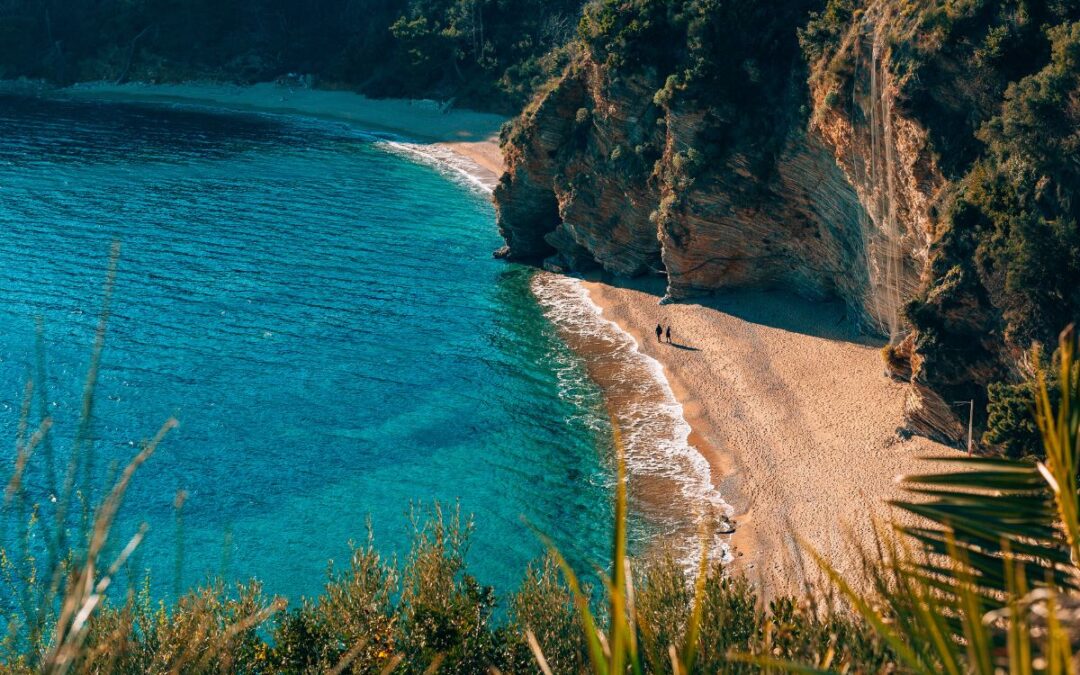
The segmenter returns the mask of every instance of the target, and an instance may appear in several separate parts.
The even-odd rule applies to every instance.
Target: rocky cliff
[[[964,14],[939,2],[917,7],[881,0],[864,3],[833,0],[818,14],[795,2],[772,14],[767,3],[751,3],[737,15],[714,17],[721,9],[693,1],[675,18],[631,10],[586,17],[582,47],[568,70],[523,112],[503,139],[508,168],[495,194],[499,226],[508,244],[501,254],[575,272],[599,267],[618,275],[662,274],[671,300],[733,288],[784,287],[811,298],[840,297],[863,329],[889,338],[885,361],[894,376],[912,383],[906,412],[915,431],[955,442],[967,432],[952,403],[959,398],[976,400],[978,427],[983,424],[988,384],[1021,379],[1024,350],[1064,320],[1058,317],[1021,336],[1022,316],[1048,311],[1033,302],[1010,315],[1019,304],[1003,273],[1005,253],[992,260],[993,213],[977,226],[958,225],[958,201],[994,163],[985,130],[1008,97],[1009,81],[1022,76],[971,52],[970,43],[999,47],[1006,27],[1021,36],[1008,48],[1030,52],[1045,36],[1000,8],[1000,16],[975,8]],[[649,49],[640,26],[648,26],[650,44],[666,31],[668,45],[687,44],[686,51]],[[721,66],[702,66],[710,58],[724,60]],[[1033,59],[1028,72],[1046,60]]]
[[[866,296],[870,273],[859,196],[821,135],[809,132],[790,99],[775,138],[764,139],[775,146],[768,155],[736,143],[713,154],[702,148],[718,145],[714,136],[725,132],[722,113],[701,105],[699,100],[665,91],[665,81],[653,71],[615,77],[588,52],[522,114],[503,141],[508,170],[496,191],[499,226],[508,246],[500,253],[510,258],[541,260],[549,268],[580,271],[600,267],[612,273],[631,276],[650,272],[667,275],[669,299],[679,299],[727,288],[783,285],[815,298],[837,296],[846,299],[858,321],[876,327],[882,320]],[[797,92],[779,91],[780,98],[797,98]]]
[[[904,85],[896,73],[892,37],[907,31],[906,20],[889,2],[872,3],[858,21],[851,25],[825,67],[817,68],[809,83],[813,111],[809,123],[810,134],[820,138],[858,198],[858,227],[852,235],[864,242],[862,262],[868,271],[861,289],[867,312],[874,317],[877,332],[890,338],[885,360],[893,376],[911,382],[906,408],[908,420],[916,431],[947,441],[959,441],[966,432],[954,409],[929,382],[924,358],[917,350],[917,334],[904,315],[904,307],[928,281],[930,250],[937,237],[936,217],[949,184],[940,170],[926,128],[909,114],[900,100]]]

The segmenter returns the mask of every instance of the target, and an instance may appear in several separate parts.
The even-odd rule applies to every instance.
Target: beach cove
[[[801,592],[806,584],[821,581],[815,565],[806,554],[807,546],[818,552],[848,581],[859,586],[863,571],[859,550],[869,550],[876,544],[875,517],[883,524],[893,517],[909,524],[913,519],[888,509],[885,501],[906,496],[895,479],[904,474],[940,472],[943,466],[920,458],[958,456],[953,449],[930,440],[902,433],[905,389],[885,375],[878,342],[853,330],[840,303],[813,303],[783,292],[740,291],[694,301],[661,305],[663,283],[606,283],[595,279],[584,284],[604,315],[632,335],[643,351],[659,360],[693,431],[691,441],[710,460],[713,483],[732,507],[736,530],[731,541],[735,569],[763,585],[767,596]],[[651,333],[656,323],[673,326],[673,341],[682,347],[657,342]]]
[[[801,563],[804,552],[793,531],[849,577],[860,573],[856,547],[873,545],[872,514],[887,515],[883,501],[901,494],[894,477],[931,468],[915,460],[922,455],[946,455],[955,451],[925,439],[901,437],[904,389],[884,375],[878,344],[850,330],[840,306],[816,304],[780,293],[737,292],[711,300],[660,306],[663,286],[652,282],[614,284],[541,274],[533,282],[533,290],[563,338],[591,364],[590,376],[605,386],[605,396],[637,435],[640,449],[653,442],[657,455],[630,450],[641,477],[638,504],[680,537],[682,557],[692,556],[692,519],[732,517],[736,534],[714,537],[712,550],[773,593],[798,590],[817,575]],[[61,93],[72,98],[195,104],[236,110],[309,115],[401,135],[400,149],[453,168],[489,188],[502,170],[497,137],[500,117],[458,110],[444,111],[432,102],[374,101],[354,94],[258,85],[83,85]],[[674,339],[687,350],[656,343],[651,331],[657,323],[674,326]],[[631,360],[638,365],[633,374],[625,369]],[[588,315],[604,319],[595,325]]]

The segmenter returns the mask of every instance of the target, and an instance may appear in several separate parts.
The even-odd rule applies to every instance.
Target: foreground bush
[[[435,508],[418,529],[412,553],[401,567],[381,557],[371,544],[355,549],[347,567],[330,575],[322,595],[291,608],[264,595],[258,582],[228,587],[221,583],[191,591],[170,607],[154,603],[146,591],[104,604],[90,620],[87,638],[71,662],[61,666],[45,652],[7,651],[0,671],[15,673],[50,671],[109,673],[186,672],[308,673],[424,673],[435,663],[439,673],[485,673],[492,667],[507,673],[540,673],[528,635],[532,634],[553,673],[577,673],[589,670],[588,646],[573,598],[550,557],[527,571],[519,591],[506,599],[504,618],[495,618],[495,595],[466,572],[463,556],[467,546],[469,526]],[[731,577],[719,565],[709,568],[702,585],[699,672],[757,672],[756,666],[728,661],[729,652],[768,654],[791,661],[821,662],[827,652],[836,652],[835,663],[861,664],[875,670],[893,661],[888,648],[864,626],[845,612],[786,597],[763,607],[755,589],[743,579]],[[650,672],[670,672],[669,644],[684,642],[696,598],[683,569],[668,554],[635,567],[641,648]]]
[[[403,563],[381,557],[371,542],[353,551],[348,567],[330,572],[323,594],[289,609],[280,599],[266,597],[257,581],[227,589],[222,581],[190,592],[170,606],[154,602],[152,588],[110,593],[111,582],[143,539],[142,530],[116,552],[107,542],[130,482],[177,422],[170,420],[140,450],[94,509],[74,487],[85,460],[80,454],[93,412],[93,396],[118,252],[114,253],[71,460],[58,501],[46,510],[31,502],[21,480],[39,445],[50,443],[51,419],[43,416],[35,431],[30,423],[33,384],[26,386],[13,473],[4,492],[5,524],[26,517],[21,532],[0,531],[0,672],[185,673],[219,672],[272,673],[631,673],[797,672],[1060,673],[1080,671],[1075,642],[1080,628],[1080,386],[1076,335],[1068,329],[1052,362],[1057,368],[1054,398],[1045,372],[1036,376],[1034,422],[1042,444],[1041,462],[991,458],[959,458],[967,471],[904,478],[921,500],[894,504],[924,518],[921,525],[883,533],[878,551],[862,552],[872,593],[866,594],[810,551],[838,593],[808,592],[806,599],[778,598],[764,606],[754,587],[703,557],[698,571],[689,577],[670,554],[633,562],[628,556],[626,479],[618,426],[614,427],[617,472],[613,552],[594,594],[552,546],[548,558],[526,572],[521,588],[501,608],[495,593],[468,573],[466,564],[471,523],[436,506],[417,522],[413,548]]]

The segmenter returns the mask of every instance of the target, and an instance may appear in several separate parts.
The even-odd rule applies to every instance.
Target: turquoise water
[[[542,548],[522,519],[549,533],[580,565],[603,560],[607,547],[610,479],[600,393],[545,319],[529,290],[530,270],[491,259],[499,242],[488,197],[436,169],[391,154],[377,139],[336,123],[193,110],[0,98],[0,437],[14,446],[24,381],[35,371],[35,315],[44,318],[48,413],[55,418],[56,472],[61,474],[74,436],[111,242],[120,241],[122,252],[92,426],[94,479],[82,489],[99,499],[113,467],[126,463],[169,415],[181,423],[136,477],[116,533],[124,541],[143,521],[151,527],[131,573],[150,570],[159,597],[221,573],[228,579],[260,578],[268,592],[295,597],[319,592],[329,559],[346,560],[350,541],[364,542],[369,514],[378,547],[388,554],[408,552],[410,503],[440,500],[476,517],[470,568],[484,582],[509,591]],[[28,493],[47,510],[56,488],[50,484],[45,453],[38,452],[27,475]],[[174,498],[186,490],[182,528],[177,528]]]

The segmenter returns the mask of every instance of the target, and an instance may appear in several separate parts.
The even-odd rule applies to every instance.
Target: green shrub
[[[508,672],[529,672],[535,668],[535,656],[527,644],[526,633],[531,631],[554,673],[581,673],[588,662],[583,627],[578,614],[574,611],[573,596],[560,579],[557,565],[549,555],[540,563],[530,567],[518,592],[509,599],[510,621],[505,629],[509,634]]]
[[[667,106],[673,99],[675,91],[678,86],[678,77],[672,73],[666,79],[664,87],[660,89],[654,94],[653,101],[654,105],[661,107]]]
[[[301,607],[278,616],[272,634],[272,645],[268,659],[272,666],[284,672],[327,672],[348,656],[351,660],[353,670],[361,671],[375,667],[395,652],[397,645],[394,599],[399,591],[398,571],[378,555],[369,534],[368,546],[353,550],[348,568],[338,573],[330,568],[323,594],[313,600],[304,600]]]
[[[824,10],[811,13],[809,21],[798,30],[799,42],[808,62],[813,63],[835,51],[842,37],[851,27],[854,13],[859,4],[858,0],[828,0]]]
[[[988,389],[987,422],[982,442],[1000,449],[1006,457],[1017,458],[1037,456],[1041,453],[1041,443],[1039,433],[1033,418],[1035,403],[1034,385],[1031,381],[1018,384],[1000,382],[991,384]]]

